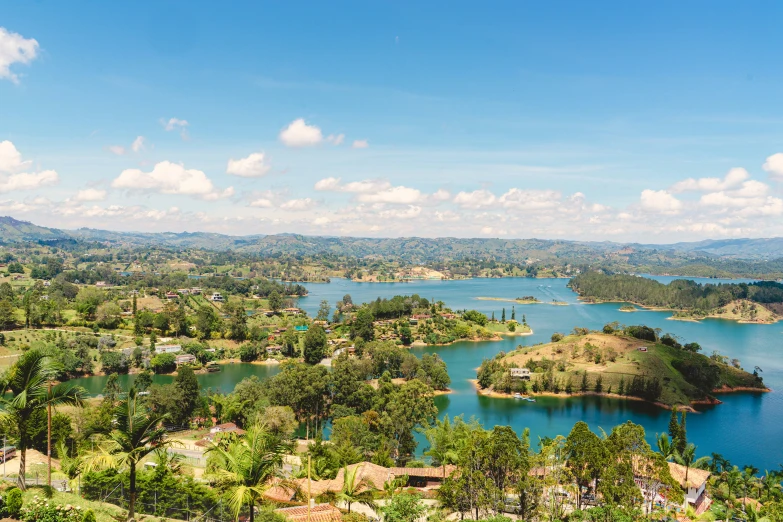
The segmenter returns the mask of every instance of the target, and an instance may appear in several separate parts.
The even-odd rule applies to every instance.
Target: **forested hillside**
[[[626,275],[608,275],[596,272],[587,272],[574,277],[569,284],[572,289],[585,299],[596,301],[619,301],[636,303],[645,306],[679,309],[698,310],[707,312],[737,300],[748,300],[756,303],[773,305],[783,302],[783,284],[773,282],[739,283],[699,284],[689,280],[676,280],[666,285],[648,278]]]

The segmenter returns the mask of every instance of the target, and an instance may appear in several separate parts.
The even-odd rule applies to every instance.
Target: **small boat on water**
[[[530,397],[526,397],[525,400],[529,402],[536,402],[536,399]]]
[[[513,399],[521,399],[523,398],[521,394],[519,393],[515,393],[513,397],[515,398]]]
[[[221,370],[220,366],[216,363],[215,362],[211,362],[206,365],[206,368],[207,372],[217,372],[221,371]]]

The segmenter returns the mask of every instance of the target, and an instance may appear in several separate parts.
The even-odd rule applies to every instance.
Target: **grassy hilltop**
[[[526,392],[619,394],[655,402],[665,406],[689,406],[695,402],[713,400],[712,394],[719,391],[754,389],[766,390],[760,378],[732,364],[717,354],[710,357],[697,353],[695,344],[673,346],[657,341],[645,341],[628,335],[593,333],[570,335],[551,343],[518,349],[483,363],[478,375],[479,385],[482,389],[500,393]],[[512,378],[509,369],[514,367],[528,367],[533,375],[530,382]]]

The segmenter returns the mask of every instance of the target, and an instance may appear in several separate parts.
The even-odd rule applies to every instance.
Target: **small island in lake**
[[[529,394],[570,395],[601,395],[647,401],[665,408],[691,409],[694,404],[718,404],[715,394],[737,391],[770,391],[765,387],[757,367],[752,374],[742,369],[738,360],[731,361],[716,353],[709,357],[699,353],[701,347],[696,343],[682,344],[669,334],[658,337],[656,331],[646,326],[632,326],[620,331],[615,323],[605,326],[605,333],[577,329],[570,335],[554,334],[551,343],[519,348],[509,353],[500,353],[493,359],[484,361],[478,371],[476,384],[481,394],[500,397]]]
[[[562,306],[567,306],[569,303],[562,301],[558,301],[554,299],[550,302],[542,301],[534,296],[528,296],[513,298],[487,297],[482,296],[480,297],[476,297],[477,300],[494,301],[509,302],[526,305],[533,304],[546,304]]]
[[[631,305],[624,305],[619,308],[619,311],[624,312],[635,312],[639,310],[635,307],[636,306]]]

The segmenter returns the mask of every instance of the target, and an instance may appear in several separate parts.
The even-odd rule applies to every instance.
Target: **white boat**
[[[514,396],[515,399],[521,399],[523,398],[521,394],[517,393],[515,393]]]

